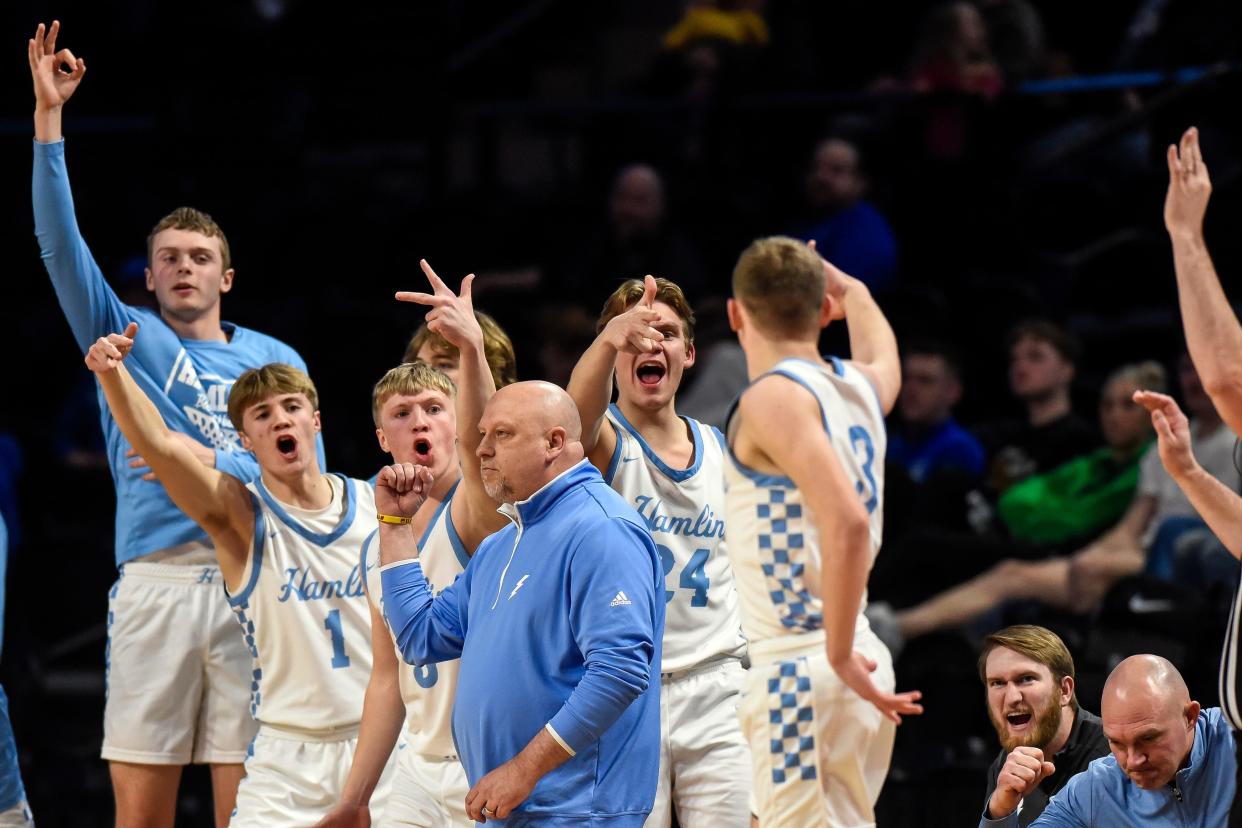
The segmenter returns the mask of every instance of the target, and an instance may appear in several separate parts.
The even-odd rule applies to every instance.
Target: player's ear
[[[244,431],[238,430],[238,434],[243,449],[249,452],[253,452],[253,445],[249,437],[245,433]]]
[[[383,452],[391,454],[392,452],[388,444],[385,433],[382,428],[376,428],[375,433],[381,449]]]
[[[315,434],[321,432],[321,419],[320,410],[314,411],[312,416],[314,429]]]
[[[825,328],[832,320],[844,317],[843,309],[837,299],[825,292],[820,311],[819,328]]]
[[[155,288],[155,282],[154,275],[151,269],[148,266],[144,271],[145,284],[146,288],[149,292],[154,292]]]
[[[220,293],[223,294],[229,292],[232,286],[235,274],[235,269],[229,268],[223,272],[220,287]]]
[[[686,347],[686,357],[682,367],[689,368],[694,365],[696,357],[696,352],[695,347],[692,341],[687,340]]]
[[[727,315],[731,331],[736,332],[740,330],[742,326],[741,305],[733,298],[729,298],[726,305]]]

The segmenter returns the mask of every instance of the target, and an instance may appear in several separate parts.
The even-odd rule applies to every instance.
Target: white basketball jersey
[[[617,436],[617,445],[604,479],[636,509],[652,535],[663,564],[667,598],[661,671],[675,672],[725,656],[741,657],[745,650],[738,612],[738,598],[726,550],[724,514],[723,437],[718,430],[685,417],[694,443],[694,463],[685,470],[672,469],[660,459],[614,404],[607,414]]]
[[[249,484],[256,513],[254,536],[243,579],[244,589],[228,598],[243,630],[254,664],[251,688],[251,713],[260,723],[307,731],[333,731],[358,725],[371,666],[370,627],[358,550],[375,526],[374,494],[367,482],[328,474],[333,491],[332,502],[323,510],[303,510],[278,502],[258,480]]]
[[[457,752],[452,735],[451,722],[459,669],[459,660],[429,664],[423,667],[415,667],[406,663],[397,649],[400,688],[407,715],[406,749],[422,754],[440,757],[455,756]],[[450,585],[465,569],[469,558],[452,522],[450,503],[458,484],[453,487],[439,506],[418,543],[420,565],[433,594],[437,594]],[[385,618],[380,574],[378,540],[373,532],[363,547],[362,562],[369,597]]]
[[[738,582],[744,630],[752,644],[773,638],[821,629],[823,616],[821,598],[821,553],[817,532],[802,495],[789,478],[760,473],[741,464],[730,450],[726,471],[726,524],[730,540],[729,555]],[[840,461],[868,512],[872,559],[878,551],[881,538],[886,429],[878,399],[868,379],[852,364],[831,357],[829,363],[816,363],[800,359],[784,359],[769,372],[807,389],[818,401],[825,430]],[[727,422],[731,446],[738,421],[736,402]],[[860,610],[856,630],[869,627]],[[790,433],[785,438],[796,443],[800,435]]]

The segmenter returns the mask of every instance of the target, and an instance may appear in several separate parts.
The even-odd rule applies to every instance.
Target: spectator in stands
[[[656,88],[674,93],[694,104],[708,104],[745,82],[758,57],[769,44],[770,32],[762,14],[765,0],[696,0],[687,4],[683,17],[663,37],[664,52],[656,66],[652,79]]]
[[[925,342],[906,349],[902,366],[902,386],[898,402],[897,427],[890,436],[888,454],[890,460],[902,466],[916,484],[922,484],[942,473],[963,474],[977,479],[984,469],[984,451],[977,439],[954,421],[952,410],[962,397],[961,363],[956,353],[946,345]]]
[[[1237,579],[1237,563],[1216,544],[1205,545],[1201,542],[1209,530],[1176,480],[1161,464],[1159,453],[1154,447],[1143,458],[1138,495],[1151,503],[1151,513],[1137,542],[1146,551],[1145,567],[1148,574],[1197,586],[1222,580],[1231,588]],[[1189,415],[1188,439],[1194,443],[1193,456],[1197,465],[1208,475],[1236,493],[1242,486],[1242,476],[1235,462],[1236,435],[1222,420],[1201,382],[1188,353],[1179,359],[1179,376],[1183,403]],[[1212,561],[1212,551],[1221,553]],[[1128,546],[1133,555],[1133,543]]]
[[[989,714],[1002,748],[989,770],[984,812],[979,824],[981,828],[1018,812],[1018,825],[1025,828],[1041,814],[1048,802],[1073,776],[1086,769],[1090,762],[1110,754],[1100,718],[1079,706],[1075,691],[1075,672],[1073,660],[1063,641],[1053,632],[1040,626],[1019,625],[997,631],[984,639],[979,660],[979,673],[985,687]],[[1044,763],[1052,763],[1055,769],[1045,776]]]
[[[911,85],[918,92],[959,92],[979,94],[990,98],[999,93],[1003,85],[1003,79],[990,51],[988,30],[982,16],[973,3],[961,1],[945,3],[934,8],[924,17],[912,64]]]
[[[1007,85],[1012,85],[1041,76],[1045,73],[1049,61],[1042,18],[1036,6],[1027,0],[981,0],[980,12],[988,33],[990,49]]]
[[[863,169],[859,150],[853,143],[841,138],[828,138],[816,145],[805,179],[805,193],[811,219],[793,232],[793,236],[815,241],[819,253],[842,270],[863,281],[874,292],[890,286],[897,273],[897,246],[893,232],[884,216],[866,199],[869,183]]]
[[[1002,496],[999,512],[1013,540],[990,544],[1004,559],[987,571],[913,607],[894,613],[879,602],[868,607],[874,630],[896,651],[907,639],[974,620],[1007,600],[1033,599],[1058,608],[1084,612],[1099,600],[1107,586],[1127,571],[1128,561],[1116,564],[1110,550],[1102,552],[1093,544],[1070,556],[1058,553],[1075,547],[1074,540],[1093,536],[1126,515],[1138,482],[1139,459],[1153,432],[1144,410],[1130,399],[1137,390],[1150,386],[1163,387],[1163,370],[1153,362],[1119,368],[1108,380],[1101,397],[1100,421],[1108,445],[1015,486]],[[1087,587],[1076,583],[1086,569],[1098,575]],[[1021,545],[1022,559],[1013,558],[1015,540]],[[1112,574],[1112,580],[1103,582],[1104,574]]]
[[[977,128],[974,113],[980,102],[991,102],[1003,88],[1003,77],[990,51],[987,27],[977,8],[971,2],[951,2],[935,7],[925,16],[912,62],[908,85],[913,91],[936,96],[923,109],[923,122],[919,125],[924,153],[929,161],[953,163],[966,160],[972,145],[972,137]]]
[[[566,265],[561,281],[558,299],[576,304],[594,315],[608,294],[624,279],[639,278],[649,274],[676,280],[692,300],[697,299],[703,285],[703,270],[699,255],[690,239],[673,225],[668,214],[665,183],[659,172],[649,164],[635,163],[623,167],[615,177],[608,196],[606,224],[588,236],[587,242]],[[573,356],[571,366],[581,352]]]
[[[1010,357],[1009,380],[1011,392],[1027,408],[1023,419],[1002,421],[981,427],[976,432],[987,453],[987,485],[994,494],[1002,493],[1010,486],[1034,474],[1046,471],[1095,448],[1096,438],[1090,425],[1072,410],[1070,392],[1079,355],[1079,343],[1068,331],[1050,321],[1037,319],[1022,322],[1013,329],[1007,341]]]

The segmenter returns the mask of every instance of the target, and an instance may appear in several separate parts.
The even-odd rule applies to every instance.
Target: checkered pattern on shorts
[[[774,486],[768,490],[768,503],[755,506],[761,529],[757,536],[761,558],[767,558],[761,564],[771,599],[784,626],[791,629],[816,630],[822,626],[822,614],[812,610],[814,599],[804,585],[805,564],[800,560],[804,557],[805,539],[801,529],[803,522],[802,504],[786,503],[787,490]]]
[[[243,628],[245,643],[253,659],[257,661],[259,657],[255,640],[255,627],[253,621],[248,618],[245,613],[246,605],[233,607],[236,618]],[[252,680],[250,688],[251,696],[250,712],[252,717],[257,719],[257,712],[261,703],[260,683],[262,678],[262,670],[256,666],[252,671]]]
[[[781,661],[774,665],[779,671],[779,675],[768,679],[770,738],[770,752],[773,782],[779,784],[787,781],[816,779],[814,721],[810,675],[805,656],[793,660]]]

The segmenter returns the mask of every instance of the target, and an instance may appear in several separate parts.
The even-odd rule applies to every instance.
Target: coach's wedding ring
[[[490,810],[485,806],[481,810],[482,814],[489,816],[494,816],[496,811]]]

